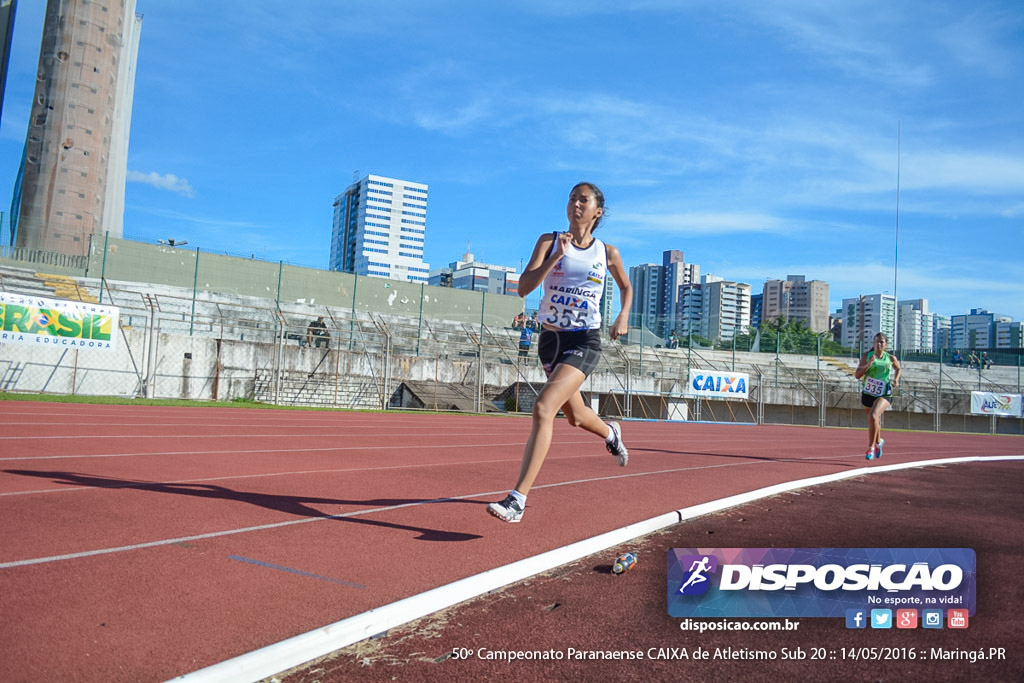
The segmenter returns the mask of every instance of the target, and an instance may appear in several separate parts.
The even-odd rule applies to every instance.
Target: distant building
[[[374,175],[368,175],[350,186],[334,200],[333,223],[329,269],[369,276],[423,283],[428,281],[429,265],[423,261],[427,211],[428,185]]]
[[[951,339],[952,347],[957,349],[992,348],[996,346],[996,324],[1012,322],[1010,317],[992,313],[984,309],[971,309],[969,314],[951,316]]]
[[[122,236],[128,147],[135,76],[142,19],[135,11],[135,0],[48,0],[40,52],[37,83],[31,109],[24,156],[18,173],[12,205],[12,241],[15,246],[80,255],[88,253],[90,237],[106,234]]]
[[[427,283],[431,285],[446,286],[460,289],[514,296],[518,296],[519,274],[515,268],[478,262],[468,249],[459,261],[451,262],[448,266],[431,270]]]
[[[842,346],[860,351],[871,348],[874,337],[879,331],[885,333],[890,342],[890,347],[895,347],[896,298],[887,294],[862,295],[857,298],[844,299],[842,307]]]
[[[730,341],[738,334],[747,333],[750,325],[750,284],[721,280],[712,276],[702,276],[700,288],[701,292],[701,305],[700,336],[715,341]]]
[[[999,322],[995,324],[996,338],[995,348],[1006,349],[1018,349],[1024,347],[1024,322],[1008,321],[1010,322]]]
[[[898,301],[898,322],[897,329],[898,343],[895,349],[912,351],[931,352],[940,347],[935,347],[935,315],[929,311],[929,304],[927,299],[918,299]]]
[[[642,324],[664,338],[673,328],[678,332],[683,323],[676,320],[676,314],[680,307],[680,298],[685,286],[698,283],[700,276],[700,265],[685,263],[683,252],[678,250],[663,251],[663,264],[646,264],[630,267],[629,276],[633,291],[630,321],[630,327],[638,327]]]
[[[943,349],[948,349],[952,348],[951,341],[951,322],[950,317],[935,313],[933,317],[934,332],[933,333],[933,350],[937,351]]]
[[[755,294],[751,294],[751,303],[750,326],[752,328],[759,328],[762,320],[763,306],[763,292]]]
[[[784,321],[803,321],[814,333],[826,333],[830,330],[828,305],[829,297],[829,283],[817,280],[807,281],[804,275],[787,275],[786,280],[767,280],[763,288],[760,320],[767,322],[780,319]]]

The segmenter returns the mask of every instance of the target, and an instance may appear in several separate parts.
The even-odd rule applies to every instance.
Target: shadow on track
[[[778,457],[720,453],[690,451],[662,448],[646,448],[636,447],[631,448],[631,452],[648,452],[675,455],[701,456],[744,460],[767,461],[781,463],[805,463],[826,464],[849,468],[857,467],[861,464],[828,459],[794,458],[782,456]]]
[[[3,471],[10,474],[51,479],[54,483],[105,489],[133,489],[210,499],[216,499],[240,502],[295,516],[339,520],[418,533],[417,540],[454,542],[478,539],[479,535],[418,527],[364,518],[362,515],[418,505],[444,503],[462,503],[485,505],[484,501],[445,498],[433,499],[385,499],[351,500],[281,495],[240,491],[216,485],[135,481],[60,471],[42,471],[9,469]],[[328,514],[316,509],[311,505],[346,505],[373,506],[366,510],[334,514]]]

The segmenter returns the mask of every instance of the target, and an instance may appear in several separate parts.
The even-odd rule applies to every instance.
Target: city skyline
[[[985,3],[964,11],[958,3],[839,3],[781,2],[768,4],[648,2],[632,10],[613,3],[524,2],[513,8],[446,2],[344,8],[318,1],[279,11],[279,3],[137,3],[146,19],[138,54],[124,236],[145,241],[174,238],[205,249],[327,268],[330,249],[332,200],[356,179],[371,174],[417,180],[432,188],[423,261],[454,262],[469,240],[479,260],[521,268],[539,233],[563,227],[566,192],[580,178],[594,181],[605,191],[609,209],[598,236],[620,248],[626,267],[660,262],[663,250],[679,249],[704,272],[753,286],[794,273],[830,283],[830,312],[851,296],[892,292],[895,249],[897,162],[900,182],[898,299],[929,299],[933,311],[949,316],[980,308],[1023,319],[1024,171],[1021,101],[1024,10],[1012,2]],[[25,140],[42,30],[43,3],[21,3],[16,22],[0,140],[0,193],[8,203]]]

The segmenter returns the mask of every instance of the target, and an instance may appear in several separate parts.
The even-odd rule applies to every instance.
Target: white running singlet
[[[557,327],[564,331],[576,331],[600,328],[601,322],[600,304],[607,275],[607,260],[606,245],[595,237],[587,248],[581,248],[570,243],[566,252],[544,280],[544,292],[539,315],[541,321],[545,324]]]

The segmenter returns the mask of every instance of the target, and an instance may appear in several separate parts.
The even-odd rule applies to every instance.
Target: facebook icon
[[[865,629],[867,624],[866,610],[862,609],[846,609],[846,627],[852,629]]]

